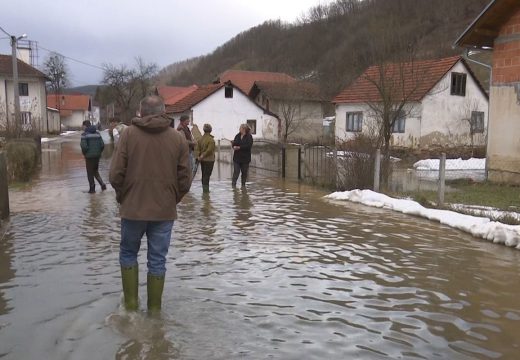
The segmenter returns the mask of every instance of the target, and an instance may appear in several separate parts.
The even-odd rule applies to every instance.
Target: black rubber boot
[[[91,194],[95,193],[96,192],[95,189],[95,185],[93,185],[89,187],[89,189],[88,193]]]

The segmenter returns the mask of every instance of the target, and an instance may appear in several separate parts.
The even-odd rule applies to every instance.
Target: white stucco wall
[[[272,116],[267,114],[251,100],[235,88],[232,98],[225,98],[224,93],[224,87],[217,91],[192,108],[192,115],[193,123],[198,125],[201,130],[204,123],[208,123],[212,125],[213,129],[212,133],[217,141],[224,139],[232,140],[238,132],[240,124],[246,123],[249,120],[256,120],[257,128],[252,138],[278,141],[278,119]]]
[[[366,135],[376,136],[380,126],[376,120],[373,110],[366,104],[338,104],[336,107],[336,122],[335,124],[336,138],[339,142],[346,141],[353,139],[357,132],[346,132],[347,122],[347,113],[354,112],[363,112],[363,118],[362,133]],[[416,141],[420,134],[421,124],[420,113],[421,115],[421,104],[415,103],[409,105],[404,109],[408,116],[405,121],[405,133],[393,133],[390,142],[392,146],[404,147],[408,147],[412,148],[418,145]]]
[[[296,129],[291,134],[291,129],[289,130],[290,134],[287,139],[290,141],[310,141],[315,140],[323,135],[323,108],[321,102],[311,101],[302,101],[297,104],[298,109],[292,122],[296,125]],[[276,100],[270,101],[270,110],[278,115],[283,123],[286,120],[283,118],[282,105],[282,101]],[[282,124],[282,133],[285,128]]]
[[[19,83],[28,83],[28,96],[20,96],[20,111],[23,112],[27,111],[31,113],[31,120],[33,129],[43,133],[47,132],[46,126],[47,120],[47,111],[45,82],[39,78],[31,78],[19,77]],[[0,113],[4,114],[7,113],[7,116],[10,122],[14,113],[14,93],[12,80],[7,79],[0,77]],[[5,127],[5,120],[0,115],[0,122],[4,121],[0,126]]]
[[[425,97],[421,103],[412,103],[407,105],[409,115],[406,120],[405,133],[393,133],[391,140],[391,146],[415,148],[426,148],[430,146],[452,146],[471,145],[470,123],[464,119],[470,119],[472,110],[484,112],[484,120],[485,130],[483,134],[473,134],[473,144],[483,146],[486,141],[486,133],[488,118],[488,100],[469,73],[460,61]],[[366,134],[374,130],[374,120],[371,110],[367,104],[336,104],[336,137],[339,142],[352,139],[356,133],[346,132],[346,113],[351,112],[363,112],[363,133]],[[451,95],[451,72],[467,73],[466,96]]]
[[[50,133],[60,133],[61,130],[60,125],[60,119],[59,112],[56,110],[47,109],[47,113],[48,131]]]
[[[84,120],[88,120],[89,119],[87,111],[82,111],[78,110],[76,111],[72,111],[72,116],[62,117],[61,121],[63,126],[67,129],[80,129]]]
[[[473,139],[474,145],[485,145],[485,137],[488,119],[488,99],[479,88],[477,84],[462,62],[459,62],[430,92],[423,100],[422,123],[420,139],[420,143],[421,147],[427,147],[433,145],[471,145],[470,123],[463,119],[471,119],[471,111],[477,111],[484,112],[484,117],[485,131],[481,134],[474,134]],[[463,73],[467,74],[466,89],[466,96],[451,95],[451,72]]]

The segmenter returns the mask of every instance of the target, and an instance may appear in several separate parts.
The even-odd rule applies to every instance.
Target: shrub
[[[38,161],[38,157],[36,145],[32,139],[25,140],[24,139],[15,140],[9,141],[6,146],[8,174],[11,181],[20,181],[24,182],[29,181],[37,169]]]
[[[367,189],[373,188],[374,174],[374,154],[377,147],[376,140],[363,134],[357,134],[354,139],[342,144],[338,153],[338,190]]]

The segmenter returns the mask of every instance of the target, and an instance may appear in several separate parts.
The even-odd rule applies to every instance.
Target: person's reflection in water
[[[8,233],[3,233],[0,227],[0,316],[8,313],[13,309],[10,305],[8,300],[9,296],[4,296],[9,286],[6,285],[15,277],[15,273],[12,267],[12,255],[13,251],[12,240],[12,235]]]
[[[236,218],[234,224],[239,228],[252,228],[254,224],[251,211],[253,205],[249,195],[246,187],[239,188],[233,188],[233,200],[236,212]]]

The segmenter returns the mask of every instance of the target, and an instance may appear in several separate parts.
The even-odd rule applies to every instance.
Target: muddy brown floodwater
[[[324,200],[322,191],[290,182],[283,182],[270,172],[253,171],[247,190],[231,189],[229,164],[216,164],[209,194],[202,194],[199,175],[179,209],[170,251],[161,318],[149,318],[146,314],[145,256],[140,256],[140,286],[141,311],[129,314],[122,309],[118,259],[119,221],[114,190],[89,195],[82,192],[88,188],[77,135],[45,144],[40,175],[29,185],[10,188],[12,216],[0,240],[0,359],[485,359],[518,359],[520,355],[520,252],[477,239],[436,223],[383,210]],[[111,153],[109,145],[101,162],[101,175],[107,179]]]

